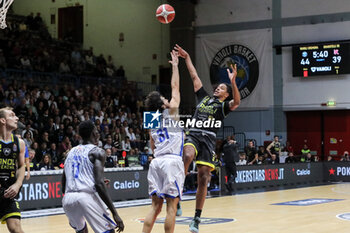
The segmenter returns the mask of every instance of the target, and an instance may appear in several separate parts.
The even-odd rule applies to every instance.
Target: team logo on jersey
[[[13,150],[15,152],[17,152],[17,145],[15,144],[14,143],[12,151]]]
[[[218,224],[224,223],[231,222],[235,221],[235,219],[229,218],[201,218],[201,225]],[[185,225],[189,225],[191,222],[193,218],[194,217],[176,217],[176,224]],[[161,218],[157,218],[155,222],[155,223],[164,224],[165,220],[165,218],[163,217]],[[136,219],[142,223],[144,222],[144,219],[140,219]]]
[[[156,112],[147,112],[147,111],[143,113],[143,127],[146,129],[153,129],[160,128],[161,124],[161,112],[160,114],[158,109]]]
[[[258,81],[259,73],[259,64],[257,59],[254,53],[248,48],[242,45],[234,44],[225,47],[219,50],[214,57],[211,64],[210,69],[210,78],[212,84],[223,83],[230,83],[227,73],[227,69],[232,65],[237,64],[237,74],[236,83],[241,95],[241,99],[248,97],[253,91]]]
[[[10,155],[11,151],[11,149],[9,148],[4,148],[3,151],[5,156],[6,156]]]

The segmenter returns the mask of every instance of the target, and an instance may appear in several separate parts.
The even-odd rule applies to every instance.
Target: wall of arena
[[[170,40],[169,25],[163,25],[158,22],[155,17],[155,11],[160,1],[130,1],[126,0],[118,1],[110,0],[98,1],[76,0],[63,0],[49,1],[35,0],[31,1],[21,0],[16,0],[13,4],[13,9],[15,14],[26,16],[33,12],[35,16],[39,11],[51,35],[56,39],[58,35],[58,9],[78,5],[83,6],[84,36],[83,48],[87,49],[92,46],[96,55],[102,54],[106,57],[111,54],[117,67],[123,65],[125,70],[127,70],[127,76],[129,80],[136,81],[151,82],[151,76],[155,75],[159,76],[159,66],[163,65],[168,66],[167,54],[169,51],[169,42]],[[124,33],[125,42],[120,47],[119,38],[119,33]],[[56,24],[50,24],[51,16],[53,13],[56,18]],[[156,54],[157,58],[153,60],[153,54]]]
[[[259,62],[259,78],[255,88],[247,97],[242,100],[240,110],[230,115],[225,122],[225,126],[230,125],[234,126],[238,132],[246,132],[247,138],[255,138],[260,146],[265,140],[271,140],[274,134],[281,135],[285,141],[287,128],[286,116],[285,111],[296,110],[330,110],[326,107],[321,107],[321,103],[331,100],[336,101],[336,107],[331,109],[347,109],[350,104],[350,93],[346,90],[350,82],[349,75],[329,76],[319,76],[306,79],[298,77],[292,77],[292,47],[282,47],[282,54],[277,54],[273,46],[278,45],[327,41],[348,40],[350,36],[350,32],[344,29],[350,27],[350,6],[346,0],[322,1],[315,0],[307,1],[268,0],[232,1],[218,0],[214,6],[210,0],[200,0],[196,8],[196,61],[200,76],[206,78],[205,82],[210,83],[208,66],[212,62],[216,52],[228,45],[237,44],[245,46],[254,52]],[[271,135],[265,135],[265,130],[271,130]]]

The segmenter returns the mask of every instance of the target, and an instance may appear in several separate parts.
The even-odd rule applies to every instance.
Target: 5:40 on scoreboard
[[[294,46],[292,50],[293,54],[293,76],[301,77],[305,77],[323,75],[331,75],[346,74],[350,73],[349,59],[350,47],[350,43],[331,43],[327,44],[308,45],[302,46]]]

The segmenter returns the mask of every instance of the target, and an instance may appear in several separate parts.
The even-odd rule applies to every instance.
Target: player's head
[[[159,110],[161,112],[163,109],[168,107],[169,105],[169,101],[165,98],[158,92],[157,91],[153,91],[148,94],[145,101],[145,106],[148,111],[155,111]]]
[[[219,98],[221,100],[229,100],[233,99],[232,92],[232,88],[229,84],[225,83],[222,83],[218,85],[214,90],[213,96]]]
[[[79,124],[79,135],[82,137],[83,141],[92,141],[93,143],[98,140],[98,133],[96,128],[93,122],[89,120],[85,121],[84,121]]]
[[[19,119],[10,107],[0,108],[0,124],[3,126],[7,126],[5,127],[9,130],[13,130],[17,129],[17,123]]]

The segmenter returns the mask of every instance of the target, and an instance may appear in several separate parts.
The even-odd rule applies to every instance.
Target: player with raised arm
[[[25,150],[25,145],[24,141],[13,134],[17,127],[18,118],[12,110],[12,108],[5,107],[0,109],[0,220],[2,224],[6,222],[9,232],[23,233],[20,220],[21,216],[19,205],[15,198],[17,197],[23,182],[25,171],[25,160],[24,156]]]
[[[94,232],[114,233],[116,228],[118,233],[124,230],[124,224],[113,205],[112,201],[107,191],[104,176],[104,165],[106,158],[105,151],[97,147],[96,144],[98,141],[98,132],[94,124],[90,120],[79,123],[79,135],[83,138],[83,143],[73,148],[69,151],[65,161],[62,179],[62,191],[65,195],[62,201],[63,208],[69,220],[70,225],[79,233],[87,233],[88,231],[85,220],[89,223]],[[114,221],[110,218],[105,206],[106,204],[113,216]]]
[[[149,193],[152,198],[152,205],[151,210],[145,219],[142,232],[147,233],[151,232],[156,218],[161,211],[164,199],[165,199],[167,204],[166,217],[164,225],[164,229],[166,233],[174,232],[176,212],[176,207],[178,202],[181,198],[185,175],[182,157],[184,138],[184,134],[183,129],[176,126],[175,122],[179,120],[178,109],[180,102],[179,80],[178,61],[178,54],[173,50],[171,54],[172,73],[171,86],[172,90],[170,103],[158,92],[151,92],[146,98],[145,104],[148,111],[154,111],[161,116],[161,123],[160,128],[150,130],[151,145],[154,152],[154,158],[150,164],[148,173]]]
[[[220,128],[225,117],[239,106],[240,102],[240,94],[236,84],[237,66],[235,65],[227,69],[228,76],[231,82],[231,85],[224,83],[219,84],[215,90],[212,98],[204,89],[202,83],[188,53],[178,45],[176,45],[175,49],[180,57],[184,58],[188,70],[194,86],[194,91],[197,97],[197,103],[196,110],[192,119],[203,122],[210,120],[217,122],[213,127],[203,128],[205,127],[199,127],[200,124],[196,124],[195,127],[190,128],[189,133],[186,137],[186,140],[184,146],[184,153],[183,157],[186,173],[191,162],[195,157],[198,170],[197,182],[198,186],[196,196],[196,202],[195,215],[190,224],[190,231],[195,233],[199,232],[199,226],[201,213],[203,208],[207,192],[207,185],[210,181],[211,177],[211,172],[215,167],[214,162],[216,138],[216,134]]]

